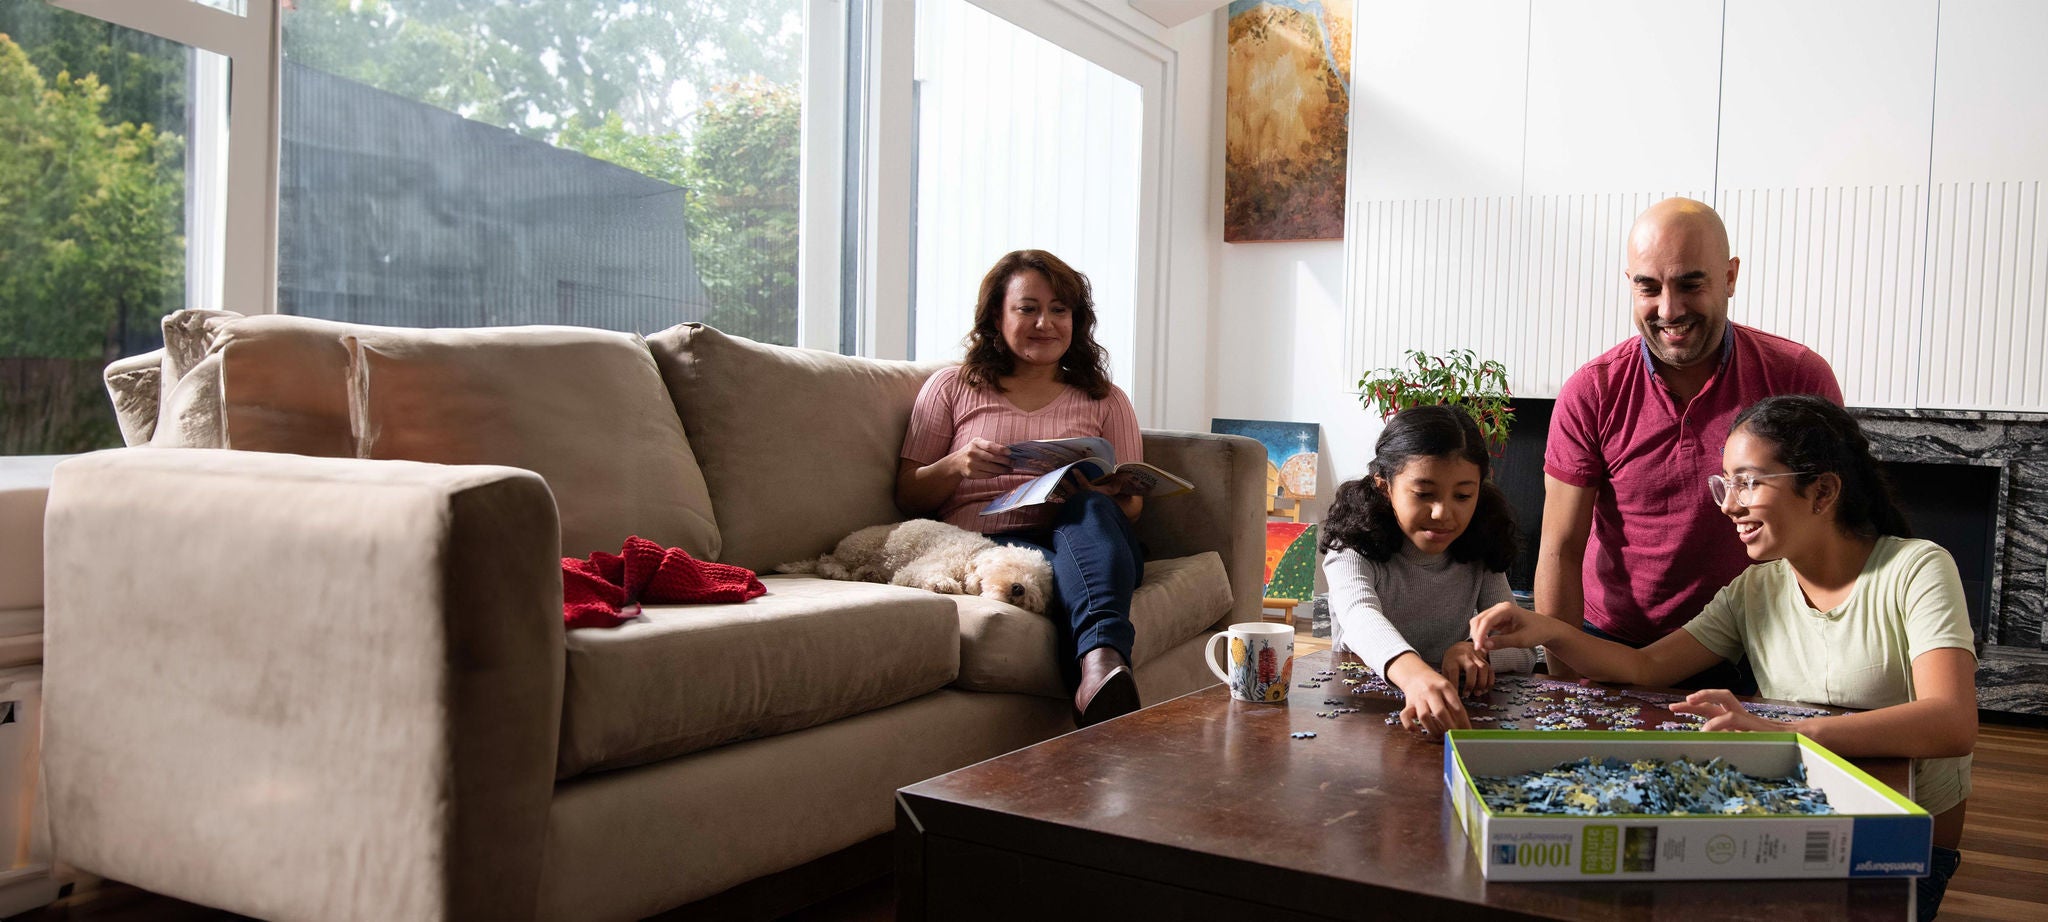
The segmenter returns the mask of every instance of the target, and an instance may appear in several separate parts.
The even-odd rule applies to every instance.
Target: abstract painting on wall
[[[1342,238],[1344,215],[1353,11],[1353,0],[1235,0],[1229,5],[1226,122],[1225,241],[1238,242]]]

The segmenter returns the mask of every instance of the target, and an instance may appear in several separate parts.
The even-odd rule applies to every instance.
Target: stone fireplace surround
[[[1977,681],[1980,706],[1987,710],[2048,718],[2048,617],[2048,487],[2048,414],[1989,411],[1870,408],[1850,408],[1872,442],[1873,453],[1882,461],[1997,466],[2000,471],[1985,619]]]

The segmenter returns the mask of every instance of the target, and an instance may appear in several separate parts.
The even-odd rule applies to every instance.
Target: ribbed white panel
[[[1347,320],[1347,367],[1361,371],[1396,364],[1404,349],[1441,350],[1466,346],[1489,358],[1497,355],[1472,341],[1479,335],[1500,338],[1503,320],[1513,312],[1493,308],[1518,301],[1513,266],[1517,206],[1513,196],[1363,202],[1354,209],[1351,239],[1355,241],[1351,306]]]
[[[1626,234],[1637,213],[1671,194],[1704,197],[1702,190],[1677,191],[1359,202],[1353,214],[1354,249],[1347,326],[1347,366],[1361,371],[1399,363],[1404,350],[1466,348],[1507,365],[1515,394],[1550,398],[1581,364],[1631,334],[1624,254]]]
[[[1626,272],[1626,237],[1637,215],[1657,202],[1672,196],[1703,198],[1703,190],[1529,196],[1522,233],[1528,255],[1523,273],[1527,295],[1522,313],[1526,334],[1517,338],[1523,355],[1510,365],[1518,393],[1529,396],[1554,397],[1573,370],[1634,332]]]
[[[1916,185],[1721,190],[1718,205],[1742,265],[1730,313],[1734,320],[1794,339],[1829,360],[1850,406],[1915,406],[1915,357],[1918,346],[1926,232],[1924,188]]]
[[[2048,409],[2048,378],[2041,366],[2048,349],[2048,239],[2048,197],[2040,180],[1936,184],[1930,202],[1932,232],[1925,349],[1922,356],[1921,407],[2036,411]]]

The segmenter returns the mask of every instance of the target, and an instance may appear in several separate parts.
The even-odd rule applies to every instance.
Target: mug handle
[[[1230,637],[1229,631],[1220,631],[1213,635],[1205,647],[1204,662],[1219,681],[1228,684],[1231,680],[1230,676],[1221,668],[1217,664],[1217,657],[1216,644]]]

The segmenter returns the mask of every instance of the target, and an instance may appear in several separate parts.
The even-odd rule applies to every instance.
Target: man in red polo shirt
[[[1656,204],[1639,216],[1628,237],[1626,279],[1632,290],[1632,313],[1639,333],[1582,366],[1563,385],[1554,408],[1545,455],[1546,493],[1535,587],[1536,610],[1591,632],[1640,648],[1681,627],[1750,563],[1731,523],[1709,499],[1706,478],[1720,472],[1723,447],[1734,415],[1753,402],[1777,394],[1809,393],[1842,403],[1839,386],[1826,360],[1800,344],[1726,319],[1739,268],[1720,217],[1704,203],[1675,197]],[[1686,687],[1740,687],[1749,683],[1725,663],[1682,684]]]

